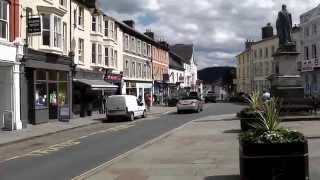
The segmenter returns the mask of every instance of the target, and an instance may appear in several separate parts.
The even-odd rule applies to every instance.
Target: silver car
[[[191,111],[199,113],[199,112],[203,111],[203,106],[204,102],[201,98],[194,96],[187,96],[178,101],[177,106],[177,113],[179,114],[185,111]]]

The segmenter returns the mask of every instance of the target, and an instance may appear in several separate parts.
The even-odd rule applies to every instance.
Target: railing
[[[315,58],[313,59],[305,60],[298,62],[298,70],[299,68],[299,64],[301,64],[301,72],[305,72],[314,71],[315,68],[320,68],[320,62],[319,58]]]

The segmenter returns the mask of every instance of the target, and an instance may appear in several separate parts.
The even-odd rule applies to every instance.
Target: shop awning
[[[80,79],[74,79],[74,82],[78,82],[88,85],[93,89],[91,90],[115,90],[119,87],[116,85],[114,85],[103,80],[96,80]]]

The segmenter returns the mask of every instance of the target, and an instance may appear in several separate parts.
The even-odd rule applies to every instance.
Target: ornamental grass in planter
[[[303,134],[296,131],[285,129],[280,126],[279,109],[279,104],[277,100],[273,98],[264,104],[264,111],[258,112],[259,116],[258,121],[252,124],[253,130],[240,133],[239,138],[240,172],[241,180],[305,180],[309,179],[308,154],[308,144],[306,139]]]
[[[253,92],[247,100],[249,103],[249,108],[246,108],[241,111],[238,114],[239,119],[240,117],[241,129],[243,131],[247,131],[252,129],[254,128],[250,125],[256,122],[259,117],[259,112],[263,111],[263,103],[262,96],[260,92],[256,91],[257,92]]]

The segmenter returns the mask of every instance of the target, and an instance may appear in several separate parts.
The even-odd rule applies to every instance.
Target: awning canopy
[[[92,90],[115,90],[119,87],[116,85],[114,85],[103,80],[96,80],[80,79],[74,79],[75,82],[79,82],[87,85],[90,86]]]

